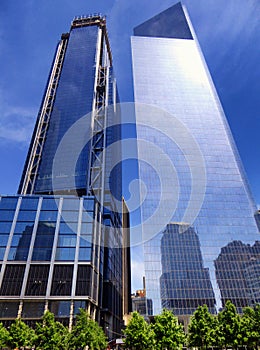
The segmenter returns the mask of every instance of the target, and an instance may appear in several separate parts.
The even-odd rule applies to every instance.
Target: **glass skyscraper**
[[[141,190],[143,194],[142,213],[144,255],[147,298],[152,300],[154,314],[158,314],[163,307],[171,308],[185,322],[199,305],[206,304],[213,314],[221,309],[226,300],[231,300],[241,312],[242,307],[259,302],[259,246],[260,236],[254,215],[256,208],[249,189],[241,162],[226,119],[186,10],[182,3],[177,4],[136,27],[132,39],[132,49],[134,92],[136,108],[137,135],[140,179],[142,183]]]
[[[109,150],[108,146],[121,139],[120,113],[111,113],[107,108],[110,104],[115,111],[118,98],[115,80],[113,76],[112,59],[107,33],[105,18],[99,15],[76,17],[72,22],[70,32],[62,35],[59,41],[33,134],[17,196],[2,196],[0,203],[0,255],[1,262],[0,285],[0,320],[6,323],[19,316],[28,323],[33,323],[43,315],[44,310],[49,309],[63,323],[71,326],[74,318],[80,307],[85,308],[106,330],[109,337],[115,332],[120,332],[124,313],[128,313],[130,303],[129,222],[127,207],[122,201],[122,173],[119,165],[113,173],[109,174],[110,164],[115,156]],[[117,145],[117,157],[121,157],[120,141]]]

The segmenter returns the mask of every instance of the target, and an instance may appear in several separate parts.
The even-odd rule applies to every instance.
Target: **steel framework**
[[[62,37],[58,46],[57,51],[52,70],[51,72],[45,97],[39,116],[37,127],[33,143],[23,181],[22,187],[20,193],[23,194],[32,194],[34,190],[34,186],[37,176],[42,154],[50,119],[51,114],[58,84],[64,59],[68,41],[69,33],[61,36]]]

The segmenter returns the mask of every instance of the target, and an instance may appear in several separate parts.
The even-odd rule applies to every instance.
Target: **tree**
[[[3,323],[0,323],[0,348],[2,349],[4,347],[8,345],[9,341],[9,333],[5,327],[4,328]]]
[[[188,329],[188,342],[190,347],[197,347],[201,349],[206,349],[210,346],[213,346],[215,339],[216,321],[215,323],[214,317],[210,313],[206,305],[198,307],[191,318],[191,320]]]
[[[104,349],[107,345],[107,340],[102,328],[92,319],[84,309],[79,309],[79,313],[76,317],[76,323],[72,330],[70,337],[69,344],[71,349],[85,348],[87,345],[90,350],[97,349]]]
[[[247,307],[243,310],[243,314],[241,320],[241,332],[242,338],[241,345],[247,345],[247,348],[257,348],[258,345],[260,345],[260,305],[257,305],[253,308],[249,307]]]
[[[162,315],[155,316],[155,323],[152,324],[151,327],[154,333],[154,337],[156,345],[156,348],[163,349],[172,350],[181,349],[185,341],[185,334],[183,330],[183,325],[178,324],[178,320],[171,311],[164,309],[161,314]]]
[[[151,349],[153,348],[154,340],[154,334],[153,330],[149,327],[147,323],[141,315],[137,312],[133,312],[132,317],[129,323],[124,331],[124,333],[126,337],[125,342],[126,348],[136,350],[142,350]]]
[[[42,318],[42,321],[36,324],[36,341],[37,349],[46,350],[68,350],[68,329],[59,322],[55,321],[54,314],[47,310]]]
[[[8,345],[12,347],[13,348],[19,348],[26,347],[31,348],[35,345],[35,341],[36,339],[34,330],[32,329],[27,325],[19,318],[18,318],[11,324],[9,332],[9,336]]]
[[[219,338],[219,345],[226,348],[228,347],[235,348],[241,343],[240,322],[240,317],[237,313],[236,308],[230,301],[227,301],[223,310],[218,315],[218,322],[219,330],[218,328]]]

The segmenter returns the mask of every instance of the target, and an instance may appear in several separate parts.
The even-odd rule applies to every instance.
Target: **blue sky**
[[[90,1],[76,0],[47,0],[43,1],[27,0],[2,0],[0,7],[0,157],[1,164],[0,181],[0,194],[12,194],[16,192],[34,123],[41,100],[56,45],[61,33],[69,30],[71,20],[76,15],[98,13],[106,14],[114,61],[115,70],[119,86],[121,101],[128,101],[132,99],[130,49],[130,37],[133,27],[174,4],[176,0],[148,0],[138,1],[114,0]],[[189,13],[229,122],[247,173],[255,200],[260,205],[259,162],[260,156],[260,117],[259,112],[260,108],[260,82],[259,54],[260,32],[257,26],[260,19],[260,4],[258,0],[183,0]]]
[[[107,15],[108,28],[114,60],[114,66],[119,88],[121,102],[132,101],[130,37],[134,27],[176,3],[176,0],[134,0],[130,1],[122,0],[46,0],[42,1],[30,0],[1,0],[0,9],[0,158],[1,165],[0,180],[0,194],[12,194],[16,193],[31,135],[53,57],[56,45],[62,33],[69,31],[71,21],[75,15],[98,13]],[[224,108],[246,171],[256,203],[260,205],[260,184],[259,180],[260,140],[259,134],[260,126],[260,77],[259,58],[260,34],[259,28],[260,12],[260,1],[254,0],[182,0],[187,8],[202,49]]]

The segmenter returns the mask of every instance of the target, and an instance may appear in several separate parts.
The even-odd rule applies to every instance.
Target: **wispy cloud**
[[[0,138],[1,142],[9,142],[24,143],[28,143],[30,139],[35,121],[36,112],[34,108],[27,108],[16,106],[6,106],[2,105],[0,109]]]

